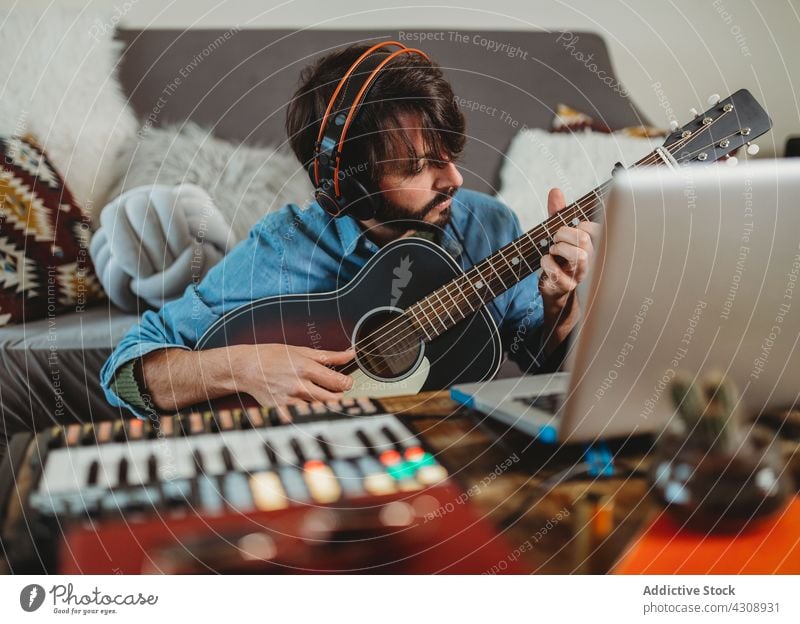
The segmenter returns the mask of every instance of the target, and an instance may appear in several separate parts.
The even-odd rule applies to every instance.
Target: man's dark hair
[[[396,171],[409,175],[414,174],[418,158],[424,157],[443,161],[456,159],[463,150],[465,124],[463,114],[454,99],[452,88],[437,65],[415,54],[402,54],[390,61],[376,79],[349,130],[343,148],[342,169],[348,169],[364,183],[374,185],[387,171]],[[334,52],[321,58],[302,71],[299,86],[288,107],[286,125],[289,142],[298,160],[306,167],[312,160],[321,121],[331,96],[341,78],[368,46],[355,45]],[[416,114],[423,137],[425,154],[418,154],[404,132],[396,132],[402,125],[398,117],[403,114]]]

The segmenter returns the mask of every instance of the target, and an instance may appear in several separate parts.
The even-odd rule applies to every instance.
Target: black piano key
[[[404,446],[392,430],[385,426],[383,426],[380,431],[388,439],[398,452],[404,452]]]
[[[127,458],[123,457],[120,461],[118,467],[118,482],[120,486],[124,486],[128,484],[128,477],[129,463]]]
[[[334,455],[329,443],[327,439],[322,434],[318,434],[315,439],[318,445],[322,451],[326,461],[330,461],[334,459]]]
[[[367,453],[373,456],[377,454],[375,446],[373,442],[361,428],[356,431],[356,437],[361,441],[364,446]]]
[[[277,409],[271,407],[268,411],[268,421],[271,426],[280,426],[283,424],[280,419]]]
[[[204,474],[204,467],[202,454],[200,452],[198,448],[193,451],[193,460],[196,473],[199,476]]]
[[[292,438],[290,441],[290,445],[297,459],[299,467],[306,463],[306,458],[301,446],[296,438]]]
[[[95,459],[90,465],[87,477],[87,485],[92,486],[96,485],[99,471],[99,462]]]
[[[155,454],[151,454],[148,456],[147,465],[148,481],[151,483],[158,483],[159,481],[158,468],[157,459]]]
[[[49,449],[54,449],[58,448],[62,446],[64,442],[64,432],[63,427],[59,426],[55,426],[50,428],[49,433],[49,437],[47,445]]]
[[[277,455],[275,451],[272,447],[269,441],[265,441],[264,446],[266,454],[268,459],[269,467],[274,469],[279,465],[279,461]]]
[[[226,471],[229,472],[233,472],[235,469],[235,462],[229,447],[226,445],[224,445],[221,452]]]
[[[81,432],[81,446],[90,446],[95,443],[94,430],[94,425],[91,423],[84,423]]]

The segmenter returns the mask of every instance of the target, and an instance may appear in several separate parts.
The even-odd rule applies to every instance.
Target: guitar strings
[[[613,180],[608,180],[576,201],[572,205],[553,215],[545,221],[522,235],[447,284],[437,289],[405,310],[400,317],[384,326],[379,333],[369,335],[364,344],[355,343],[357,350],[366,355],[374,355],[389,345],[398,344],[412,336],[419,336],[419,332],[413,326],[402,335],[385,340],[390,333],[399,329],[404,322],[414,320],[428,339],[428,333],[414,312],[410,317],[406,314],[417,305],[433,330],[437,331],[421,304],[426,301],[435,318],[442,319],[442,311],[448,312],[438,292],[443,290],[461,313],[460,305],[466,303],[472,308],[469,297],[457,282],[463,281],[473,286],[473,295],[478,294],[471,277],[467,279],[470,273],[477,272],[477,278],[486,284],[490,294],[496,297],[488,284],[495,279],[483,277],[483,269],[477,269],[485,262],[495,256],[502,257],[508,267],[498,269],[489,264],[503,288],[502,293],[511,287],[505,285],[504,277],[514,279],[512,286],[538,270],[531,267],[526,257],[534,250],[539,254],[538,262],[543,256],[532,235],[541,230],[552,240],[547,223],[561,221],[564,226],[579,216],[587,220],[591,219],[602,206],[603,197]],[[703,132],[707,131],[730,112],[726,111],[710,123],[704,125],[688,135],[665,147],[671,154]],[[505,252],[513,247],[529,270],[527,275],[520,277],[521,271],[516,271],[505,256]],[[655,150],[632,166],[636,167],[656,164],[662,160]],[[476,311],[474,307],[469,313],[463,315],[457,320],[447,313],[455,325]],[[688,157],[711,147],[721,139],[717,140],[690,153]],[[449,289],[454,284],[459,288],[454,297]],[[488,304],[479,294],[478,307]],[[434,296],[439,300],[439,305],[428,301]],[[444,330],[451,329],[441,320]],[[737,132],[723,138],[736,136]],[[561,213],[568,213],[568,219]],[[537,259],[532,263],[537,264]]]

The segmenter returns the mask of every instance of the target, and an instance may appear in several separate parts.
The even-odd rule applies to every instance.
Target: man
[[[373,192],[380,206],[373,217],[358,221],[350,215],[333,220],[318,204],[288,205],[264,217],[244,240],[210,271],[202,283],[188,287],[182,298],[164,306],[158,313],[149,310],[116,348],[100,374],[108,400],[142,415],[179,408],[238,392],[251,395],[262,405],[334,400],[353,385],[350,378],[332,369],[353,359],[353,351],[333,352],[280,344],[239,345],[199,351],[191,349],[209,326],[223,314],[254,299],[281,294],[330,291],[348,282],[380,247],[399,237],[417,235],[434,239],[466,269],[522,234],[517,218],[505,205],[486,195],[461,189],[463,179],[455,164],[465,142],[463,115],[454,100],[452,89],[436,65],[411,54],[393,59],[375,81],[355,118],[344,147],[342,169]],[[529,277],[496,298],[490,310],[501,331],[505,350],[528,372],[555,370],[563,357],[564,344],[580,313],[574,291],[587,273],[596,223],[558,229],[548,255],[542,259],[542,273]],[[312,161],[319,125],[336,84],[367,47],[353,46],[328,55],[303,71],[299,88],[287,109],[287,130],[290,143],[303,168]],[[554,188],[547,199],[550,215],[564,207],[563,194]]]

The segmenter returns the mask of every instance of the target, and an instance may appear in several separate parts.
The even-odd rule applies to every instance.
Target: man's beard
[[[375,219],[382,225],[399,233],[403,233],[409,230],[422,230],[436,232],[445,227],[450,220],[452,205],[443,210],[435,222],[423,221],[436,207],[452,198],[458,187],[454,187],[445,192],[440,193],[420,210],[414,211],[390,202],[384,198],[379,209],[376,214]]]

